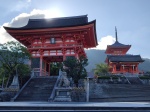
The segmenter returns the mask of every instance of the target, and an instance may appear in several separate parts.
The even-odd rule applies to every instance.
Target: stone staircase
[[[54,86],[57,78],[55,77],[48,76],[46,77],[40,77],[32,78],[29,82],[25,87],[14,101],[48,101],[48,99],[50,96]]]
[[[137,101],[139,102],[150,101],[150,85],[141,85],[137,84],[139,85],[125,84],[100,84],[102,85],[97,85],[99,89],[97,89],[97,90],[92,87],[89,88],[93,88],[92,92],[90,94],[90,101],[93,102],[108,102],[106,101],[111,102],[137,102]],[[92,86],[94,86],[93,84]]]

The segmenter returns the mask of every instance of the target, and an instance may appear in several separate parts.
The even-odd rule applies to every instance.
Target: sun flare
[[[51,18],[60,17],[64,16],[61,10],[57,8],[52,8],[48,10],[46,10],[44,11],[45,17],[46,18]]]

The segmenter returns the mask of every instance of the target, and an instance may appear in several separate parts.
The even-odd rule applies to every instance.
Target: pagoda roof
[[[131,45],[127,45],[120,43],[117,41],[113,44],[112,45],[108,45],[108,47],[115,48],[128,48],[129,47],[130,49]]]
[[[29,19],[28,23],[25,26],[17,28],[11,27],[6,27],[4,26],[5,29],[14,30],[22,30],[35,29],[39,29],[50,28],[54,28],[67,27],[76,26],[80,26],[84,25],[89,24],[87,15],[81,15],[83,16],[79,16],[65,17],[56,18],[44,19]]]
[[[140,55],[107,55],[107,59],[111,61],[109,62],[143,62],[144,61],[141,57]]]
[[[120,43],[117,41],[115,43],[111,45],[107,45],[107,49],[106,49],[105,53],[110,54],[114,53],[112,52],[116,50],[114,49],[118,49],[123,50],[124,48],[125,52],[125,53],[130,49],[131,45],[127,45]]]
[[[115,48],[130,48],[132,46],[130,45],[126,45],[118,42],[117,29],[115,26],[115,36],[116,40],[114,44],[110,45],[106,46],[108,47]]]
[[[131,46],[129,45],[122,44],[117,41],[115,43],[110,46],[115,47],[122,47]]]

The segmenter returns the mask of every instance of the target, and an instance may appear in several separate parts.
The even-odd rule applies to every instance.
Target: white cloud
[[[31,0],[27,0],[27,2],[31,2]]]
[[[1,27],[0,25],[0,36],[1,40],[0,38],[0,43],[4,43],[9,41],[14,40],[5,30],[3,27],[3,26],[16,27],[21,27],[26,25],[29,19],[36,19],[45,18],[50,17],[48,18],[53,17],[57,17],[62,16],[62,13],[58,11],[60,10],[53,9],[47,10],[42,10],[34,9],[29,13],[22,13],[17,16],[11,20],[12,21],[8,23],[4,23]]]
[[[3,43],[14,40],[7,32],[6,34],[5,28],[4,30],[3,26],[0,26],[0,43]],[[10,23],[4,23],[3,25],[6,26]]]
[[[33,9],[29,14],[27,13],[22,13],[17,16],[11,20],[13,21],[10,22],[10,26],[15,27],[20,27],[26,25],[28,21],[28,19],[35,19],[48,18],[59,17],[64,15],[60,12],[62,11],[59,12],[59,9],[42,10],[34,9]]]
[[[98,43],[98,46],[95,48],[93,49],[97,49],[104,50],[107,48],[107,45],[110,45],[114,43],[115,42],[115,38],[109,35],[108,36],[102,37]]]

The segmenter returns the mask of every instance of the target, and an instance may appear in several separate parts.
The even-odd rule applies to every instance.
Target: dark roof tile
[[[131,45],[128,45],[122,44],[117,41],[113,44],[111,45],[107,45],[110,47],[131,47]]]
[[[140,55],[107,55],[108,60],[110,60],[112,62],[143,62],[144,60],[143,61]]]
[[[45,19],[29,19],[29,20],[26,26],[18,28],[13,28],[5,27],[3,28],[12,29],[33,29],[48,28],[53,28],[64,27],[75,26],[88,24],[88,19],[87,15],[82,15],[84,16],[80,16],[66,17],[57,18]]]

